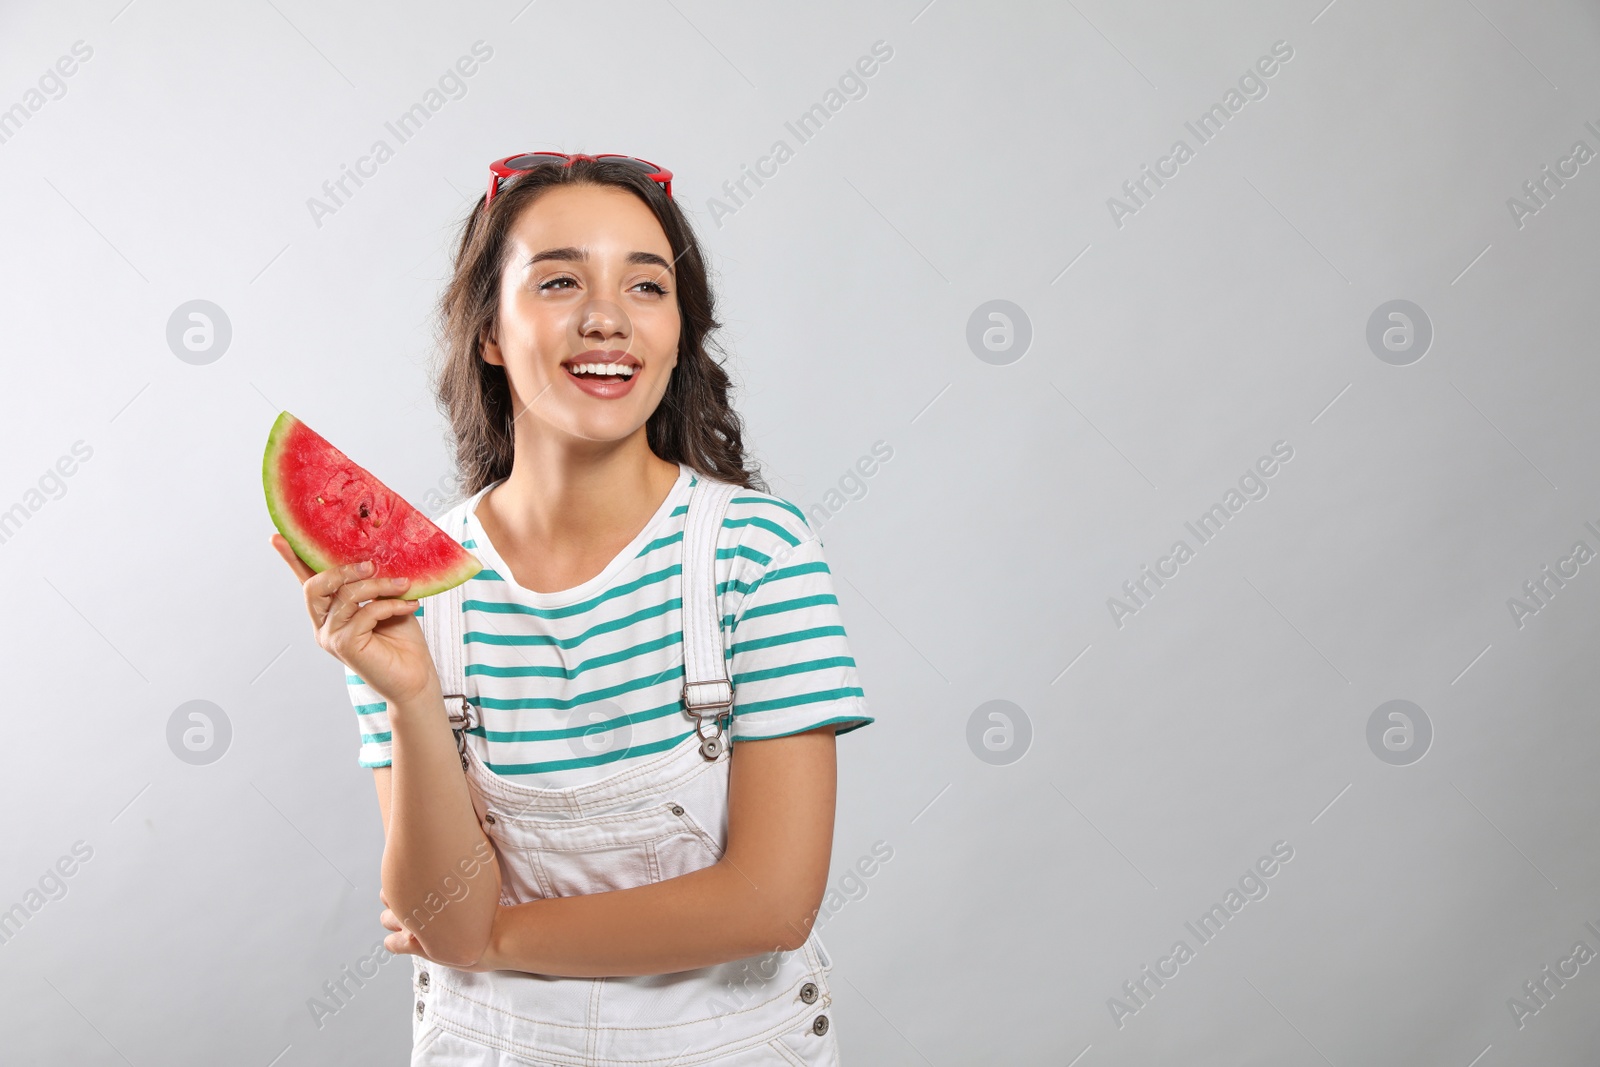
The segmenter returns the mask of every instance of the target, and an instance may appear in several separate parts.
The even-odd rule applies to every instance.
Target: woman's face
[[[517,435],[555,433],[595,442],[618,442],[639,431],[659,404],[677,360],[680,320],[671,247],[653,212],[631,192],[614,187],[581,184],[548,188],[523,210],[510,229],[508,257],[502,271],[500,307],[494,336],[482,346],[485,361],[505,367],[517,416]],[[611,363],[634,364],[630,381],[596,387],[621,393],[612,397],[585,390],[569,365]]]

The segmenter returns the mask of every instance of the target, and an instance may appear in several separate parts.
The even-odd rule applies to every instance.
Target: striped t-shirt
[[[644,528],[598,575],[572,589],[539,593],[519,586],[472,512],[483,492],[457,505],[434,520],[480,560],[484,567],[464,588],[465,669],[477,693],[468,741],[492,772],[532,785],[559,789],[596,780],[681,743],[693,733],[694,723],[683,711],[682,540],[694,470],[681,462],[677,482]],[[832,723],[839,734],[871,723],[821,543],[795,504],[773,495],[741,488],[732,495],[716,544],[716,583],[728,668],[735,692],[730,736],[735,742],[784,736]],[[345,675],[360,727],[359,763],[367,768],[391,764],[392,744],[386,705],[359,677]]]

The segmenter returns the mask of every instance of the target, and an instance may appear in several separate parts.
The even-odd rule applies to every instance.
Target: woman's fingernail
[[[365,575],[371,574],[375,568],[373,562],[369,560],[359,564],[358,570],[360,574]]]
[[[399,588],[409,583],[409,579],[402,577],[395,577],[391,579],[391,583],[394,587]]]

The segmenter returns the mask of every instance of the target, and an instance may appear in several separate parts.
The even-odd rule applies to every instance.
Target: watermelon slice
[[[461,584],[481,570],[481,563],[413,506],[287,411],[280,413],[271,430],[263,460],[263,481],[267,504],[273,523],[301,560],[319,574],[330,567],[371,560],[377,565],[374,577],[408,577],[412,583],[399,595],[408,600],[433,595]]]

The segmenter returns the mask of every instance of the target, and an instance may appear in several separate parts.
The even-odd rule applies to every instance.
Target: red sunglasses
[[[485,201],[485,209],[493,199],[503,181],[539,165],[555,162],[568,166],[578,160],[615,159],[641,170],[647,177],[661,186],[667,197],[671,197],[672,173],[651,162],[630,155],[608,153],[596,155],[549,152],[536,152],[512,155],[489,163],[490,175]]]

